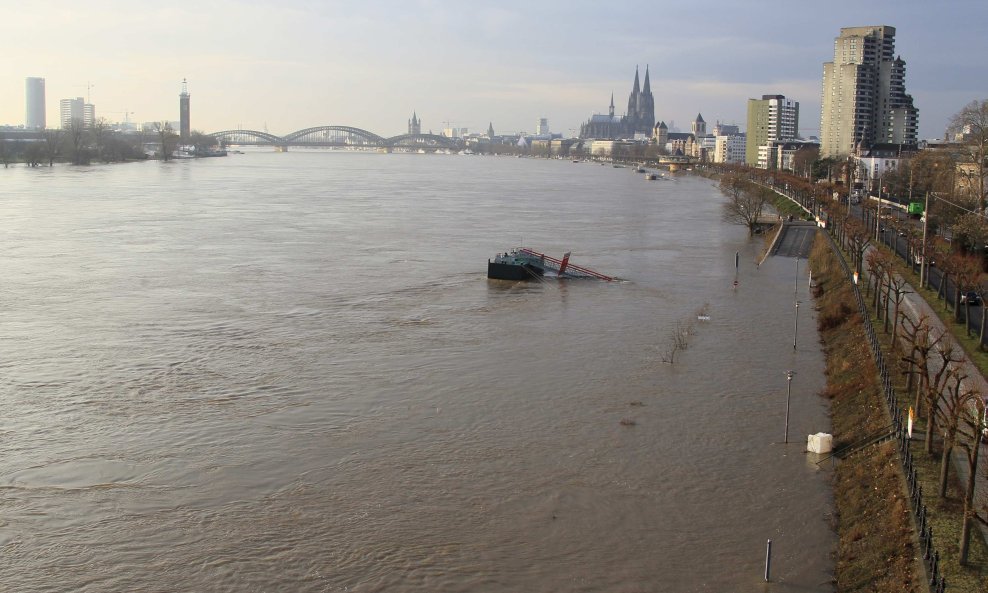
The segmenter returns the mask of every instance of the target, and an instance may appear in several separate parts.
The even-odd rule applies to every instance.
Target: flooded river
[[[774,257],[756,268],[763,241],[721,220],[723,198],[713,183],[695,177],[650,182],[627,169],[531,159],[334,152],[256,153],[200,161],[1,170],[0,287],[0,590],[110,592],[230,591],[357,592],[762,591],[766,539],[773,539],[772,591],[830,591],[833,545],[829,473],[803,452],[807,434],[828,430],[821,354],[806,279],[806,262]],[[486,279],[486,259],[520,244],[623,279],[619,282],[581,281],[514,283]],[[783,444],[788,369],[794,370],[789,445]],[[675,333],[685,330],[687,347],[668,360]]]

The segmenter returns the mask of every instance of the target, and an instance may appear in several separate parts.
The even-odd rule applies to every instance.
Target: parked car
[[[962,294],[960,298],[960,304],[969,304],[973,306],[977,306],[981,304],[981,297],[977,292],[969,291]]]

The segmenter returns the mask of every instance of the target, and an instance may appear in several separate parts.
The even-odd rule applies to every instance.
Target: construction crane
[[[130,124],[129,116],[135,113],[130,111],[126,109],[122,111],[108,111],[105,113],[114,114],[124,114],[124,119],[123,123]]]
[[[77,87],[83,87],[87,89],[86,98],[86,103],[91,104],[91,89],[95,86],[88,81],[85,85],[74,85]]]
[[[455,122],[446,120],[442,122],[443,128],[441,135],[445,135],[448,129],[451,138],[457,136],[457,131],[453,126],[457,123]]]

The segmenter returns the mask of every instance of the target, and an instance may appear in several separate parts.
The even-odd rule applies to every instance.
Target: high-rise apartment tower
[[[914,107],[912,97],[905,92],[905,61],[895,55],[895,28],[889,26],[843,27],[835,41],[834,60],[824,64],[822,91],[821,138],[821,157],[841,157],[849,155],[859,147],[869,147],[876,144],[916,145],[919,111]]]
[[[74,99],[62,99],[60,102],[60,124],[63,129],[67,129],[71,127],[73,122],[78,122],[87,128],[92,127],[95,120],[95,109],[93,104],[86,103],[84,98],[80,97]]]
[[[748,103],[745,158],[746,165],[767,167],[766,162],[759,163],[759,152],[765,153],[764,147],[772,142],[792,140],[798,137],[799,103],[780,95],[763,95],[761,99],[749,99]]]
[[[25,126],[29,129],[46,129],[45,78],[29,77],[26,80],[26,115]]]

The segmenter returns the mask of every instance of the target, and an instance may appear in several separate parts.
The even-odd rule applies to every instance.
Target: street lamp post
[[[921,249],[920,270],[920,279],[919,284],[922,289],[925,285],[925,281],[928,281],[927,274],[927,227],[929,219],[929,208],[930,192],[927,190],[925,201],[923,216],[923,228]]]
[[[854,160],[854,157],[849,155],[848,158],[848,183],[847,187],[848,191],[847,198],[847,214],[849,218],[851,215],[851,197],[854,190],[854,181],[856,172],[856,164]]]
[[[794,328],[793,349],[796,350],[796,342],[798,330],[798,315],[799,301],[796,301],[795,305]]]
[[[878,189],[878,208],[876,212],[876,232],[875,239],[876,243],[880,243],[881,239],[880,235],[881,229],[882,205],[882,189],[883,175],[880,175]]]
[[[792,370],[788,370],[786,374],[787,380],[787,398],[786,403],[785,426],[785,431],[784,442],[788,444],[789,420],[791,394],[791,383],[794,373]]]
[[[797,298],[798,288],[798,277],[799,257],[797,257],[795,263],[794,291],[794,299]]]

